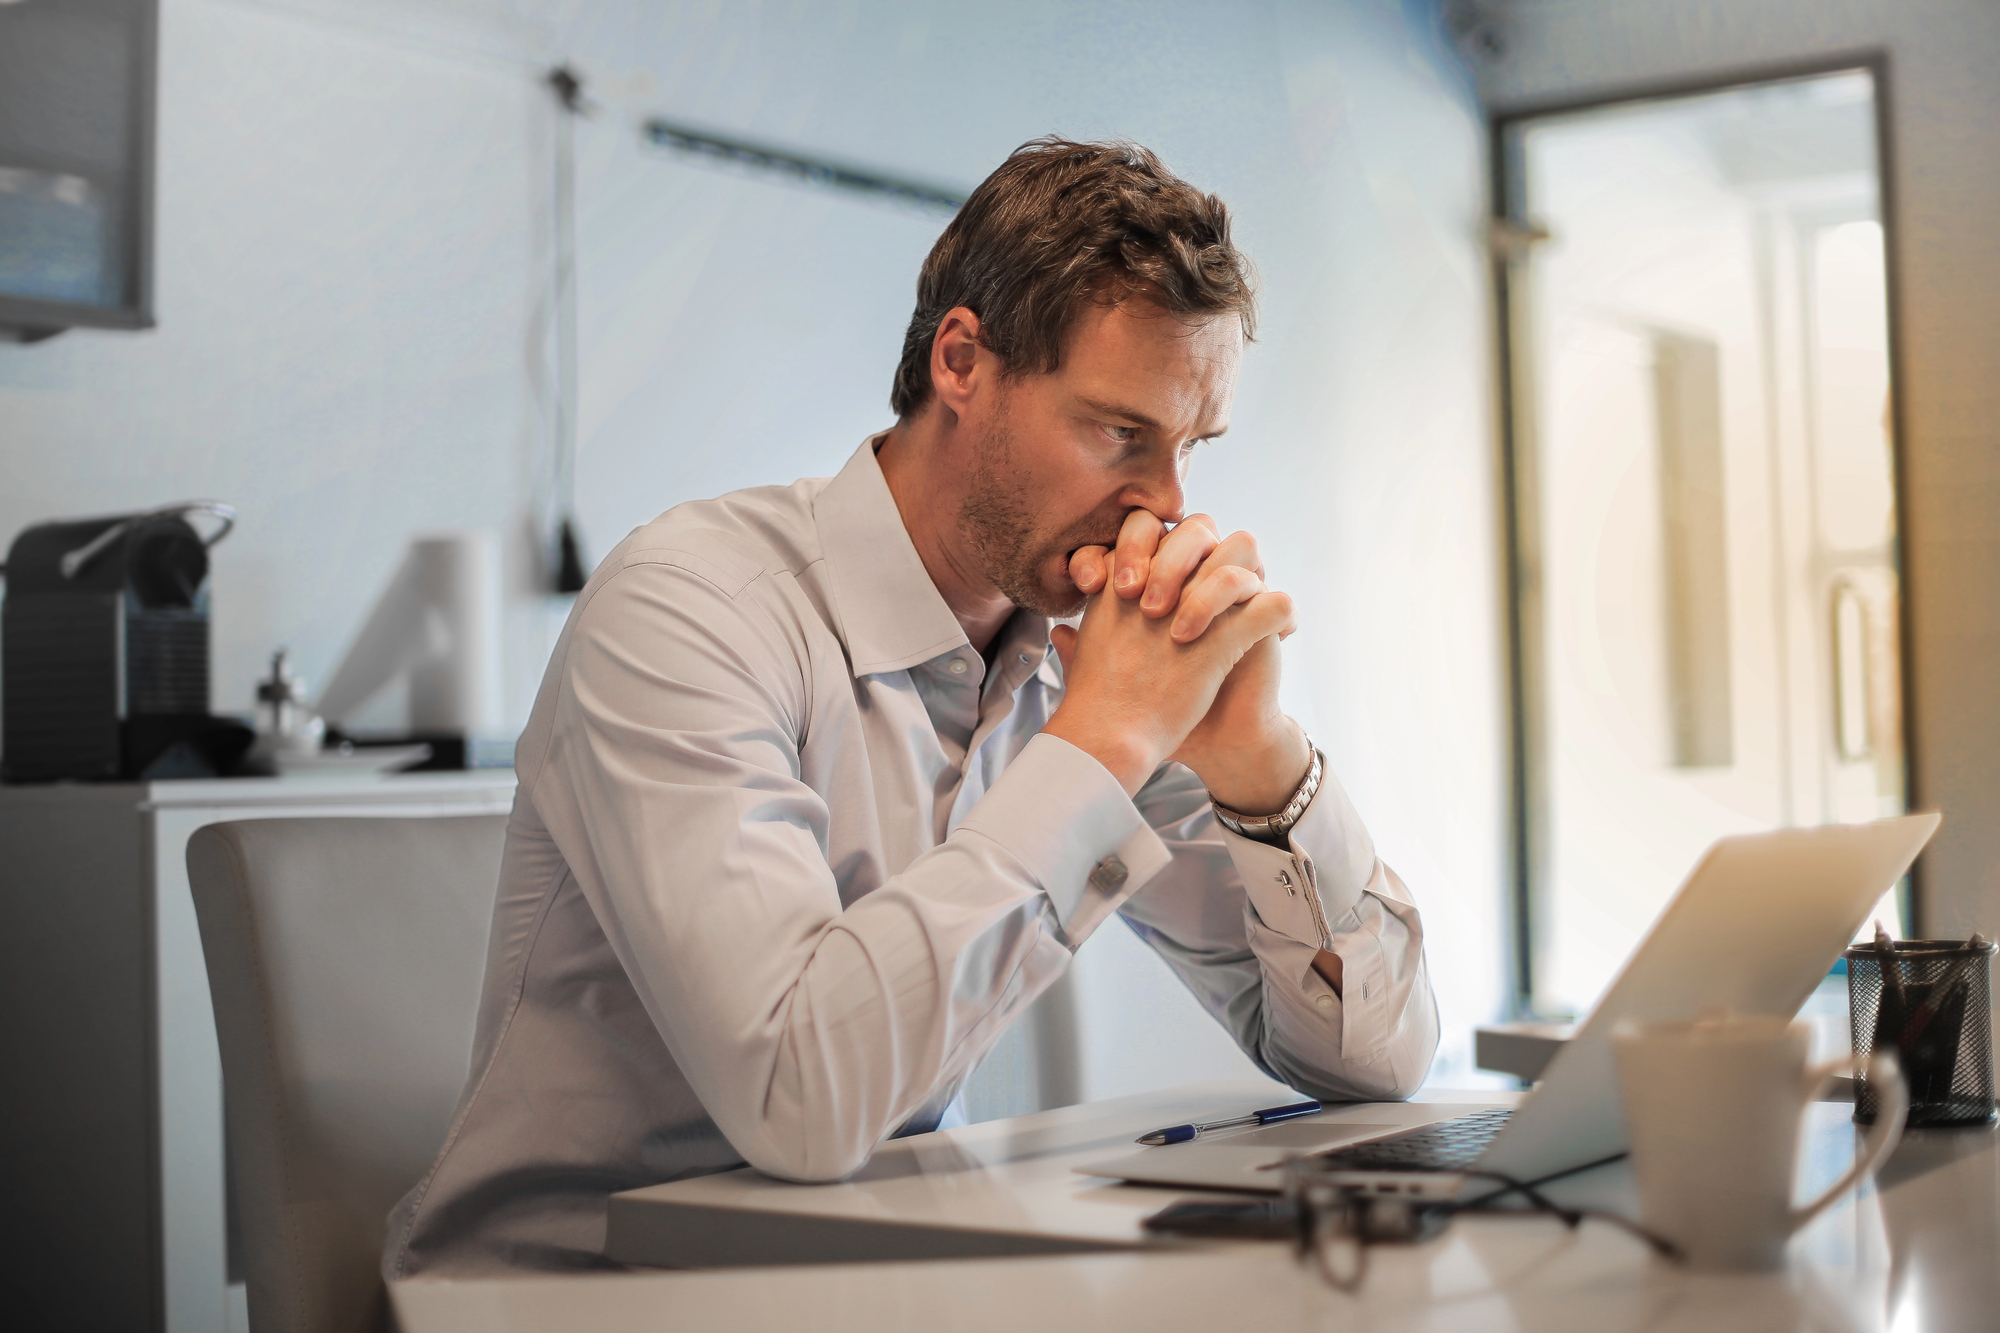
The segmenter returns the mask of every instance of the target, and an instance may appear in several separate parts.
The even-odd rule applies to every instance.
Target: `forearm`
[[[1436,1042],[1436,1012],[1423,959],[1422,921],[1405,886],[1375,858],[1372,844],[1337,783],[1330,779],[1285,849],[1238,839],[1213,824],[1199,781],[1171,767],[1140,795],[1141,809],[1169,841],[1175,863],[1122,910],[1252,1058],[1274,1075],[1305,1090],[1343,1098],[1403,1097],[1421,1082]]]
[[[1266,1058],[1285,1081],[1307,1092],[1344,1099],[1399,1100],[1415,1091],[1427,1073],[1439,1034],[1435,1004],[1422,949],[1421,925],[1414,908],[1393,896],[1407,892],[1389,869],[1378,864],[1378,877],[1349,913],[1332,922],[1332,951],[1341,963],[1343,985],[1337,993],[1317,966],[1308,966],[1307,984],[1287,986],[1267,1011]],[[1266,970],[1268,991],[1297,975],[1304,949],[1266,929],[1253,915],[1245,927]]]
[[[1025,1006],[1062,973],[1074,943],[1150,873],[1145,844],[1158,845],[1123,795],[1085,761],[1041,748],[1023,755],[952,836],[843,909],[811,801],[779,777],[714,786],[575,779],[555,764],[536,794],[565,835],[572,869],[654,1023],[707,1111],[746,1160],[772,1174],[799,1180],[838,1180],[861,1165],[877,1143],[977,1061]],[[1105,854],[1120,851],[1130,868],[1123,882],[1103,885],[1093,869]]]

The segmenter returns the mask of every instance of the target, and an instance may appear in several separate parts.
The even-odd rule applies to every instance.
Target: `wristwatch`
[[[1229,831],[1248,838],[1282,845],[1313,799],[1321,784],[1324,770],[1323,756],[1307,735],[1307,742],[1311,757],[1307,772],[1288,802],[1276,813],[1263,816],[1244,815],[1226,808],[1209,793],[1217,821]]]

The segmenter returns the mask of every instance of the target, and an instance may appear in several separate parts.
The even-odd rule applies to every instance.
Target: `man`
[[[1222,204],[1173,177],[1143,148],[1030,142],[975,191],[928,257],[893,394],[897,425],[863,444],[839,475],[679,506],[622,542],[579,595],[524,736],[470,1081],[438,1162],[392,1217],[385,1275],[603,1266],[606,1197],[617,1190],[749,1164],[796,1181],[841,1179],[887,1137],[935,1128],[967,1073],[1115,910],[1152,945],[1263,1069],[1304,1092],[1331,1098],[1401,1098],[1421,1082],[1437,1037],[1417,912],[1305,735],[1278,709],[1279,638],[1293,628],[1290,600],[1265,588],[1254,540],[1182,512],[1188,451],[1225,430],[1253,298]]]

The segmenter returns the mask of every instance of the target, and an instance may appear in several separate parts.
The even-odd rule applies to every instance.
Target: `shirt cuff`
[[[1321,787],[1290,833],[1285,847],[1239,836],[1216,823],[1260,920],[1269,928],[1302,943],[1324,948],[1334,935],[1357,924],[1351,918],[1374,871],[1376,856],[1371,837],[1330,769],[1323,774]]]
[[[980,833],[1011,854],[1049,897],[1070,948],[1074,949],[1124,901],[1168,864],[1172,855],[1109,771],[1083,750],[1045,733],[1033,737],[961,823],[960,829]]]

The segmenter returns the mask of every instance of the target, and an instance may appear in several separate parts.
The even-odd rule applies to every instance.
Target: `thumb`
[[[1070,673],[1077,637],[1077,631],[1074,627],[1059,624],[1051,627],[1050,638],[1061,664],[1066,681]]]

